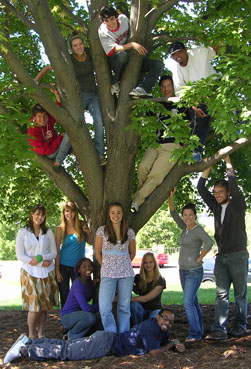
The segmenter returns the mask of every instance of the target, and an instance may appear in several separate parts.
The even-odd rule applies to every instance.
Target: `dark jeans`
[[[150,59],[147,57],[145,57],[142,63],[141,74],[143,74],[143,77],[139,84],[139,86],[143,88],[146,92],[150,92],[152,88],[155,84],[162,72],[163,72],[164,66],[162,61]],[[112,84],[113,84],[121,80],[122,75],[125,68],[129,60],[128,55],[126,51],[122,51],[114,54],[108,58],[111,69],[114,73],[112,80]]]
[[[218,255],[216,259],[214,272],[216,280],[216,290],[215,313],[215,322],[212,328],[212,331],[222,331],[226,332],[226,327],[228,318],[229,306],[229,292],[231,283],[233,283],[235,302],[235,316],[233,322],[233,327],[241,328],[246,331],[247,323],[247,286],[248,264],[248,252],[245,251],[228,254]]]
[[[110,65],[111,70],[115,73],[114,74],[112,78],[112,84],[114,84],[120,81],[124,70],[127,64],[129,59],[128,54],[126,51],[122,51],[114,54],[112,56],[108,57],[108,61]]]
[[[117,334],[110,332],[100,331],[96,331],[92,336],[72,341],[66,341],[58,339],[47,339],[47,338],[31,340],[27,343],[26,348],[24,351],[24,355],[34,360],[40,361],[47,360],[77,360],[90,359],[102,357],[107,356],[112,354],[112,349],[114,345]]]
[[[76,277],[76,275],[73,267],[67,266],[60,264],[59,267],[60,272],[63,278],[63,281],[60,283],[58,283],[60,295],[61,304],[61,308],[63,308],[68,296],[70,288],[70,279],[72,283]]]
[[[200,104],[199,107],[208,115],[204,118],[200,118],[197,116],[192,108],[190,108],[190,112],[191,122],[190,127],[192,130],[192,134],[196,135],[200,138],[200,143],[204,146],[209,132],[210,124],[210,117],[208,114],[207,110],[207,106],[204,104]],[[200,147],[195,150],[200,152],[202,151],[202,147]]]

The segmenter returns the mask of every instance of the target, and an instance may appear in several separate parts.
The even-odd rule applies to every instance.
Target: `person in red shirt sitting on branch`
[[[32,150],[41,155],[46,155],[50,159],[54,159],[53,170],[57,170],[62,164],[67,155],[72,152],[72,147],[67,133],[63,133],[59,134],[55,131],[54,126],[57,120],[47,112],[40,104],[36,104],[32,109],[32,115],[31,120],[34,124],[29,128],[27,132],[30,137],[28,139],[29,143],[32,147]],[[61,100],[58,91],[54,89],[50,90],[53,92],[56,98],[56,102],[58,106],[61,106]]]

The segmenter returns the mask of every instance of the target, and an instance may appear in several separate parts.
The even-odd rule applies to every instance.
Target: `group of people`
[[[95,241],[96,258],[100,265],[100,284],[98,292],[99,279],[92,281],[93,264],[91,260],[84,256],[85,241],[92,242],[90,231],[86,224],[78,219],[78,211],[73,203],[67,202],[63,209],[62,220],[56,231],[56,242],[51,230],[46,227],[46,212],[43,205],[37,205],[32,210],[26,227],[19,230],[17,237],[16,248],[17,258],[22,261],[21,278],[23,309],[28,311],[28,319],[29,337],[22,335],[4,357],[6,363],[22,355],[39,360],[49,359],[74,360],[91,358],[113,354],[120,356],[131,354],[141,355],[147,352],[155,353],[175,347],[179,351],[183,351],[184,347],[179,341],[171,342],[167,332],[174,318],[174,314],[162,305],[161,296],[167,283],[160,273],[153,253],[147,252],[143,257],[139,275],[134,276],[131,262],[136,252],[135,233],[128,225],[122,205],[118,203],[109,204],[105,225],[98,228]],[[225,159],[228,180],[219,180],[215,183],[213,195],[207,190],[205,184],[211,169],[205,169],[198,183],[198,191],[215,216],[215,238],[218,248],[215,264],[216,290],[215,319],[211,331],[205,338],[213,340],[223,340],[228,338],[227,329],[229,305],[229,290],[233,282],[235,301],[235,314],[229,334],[234,337],[239,337],[245,334],[247,327],[247,283],[248,263],[247,240],[245,225],[245,200],[237,184],[230,157],[226,155]],[[177,213],[174,203],[175,188],[169,196],[169,204],[171,215],[182,230],[179,241],[180,246],[179,265],[180,280],[183,291],[183,303],[189,325],[189,332],[185,342],[190,343],[196,342],[204,338],[203,317],[197,294],[203,275],[203,260],[213,245],[213,241],[200,225],[196,223],[196,209],[194,203],[188,203],[182,208],[181,217]],[[59,285],[62,305],[61,316],[62,325],[68,336],[68,341],[45,339],[44,334],[47,311],[58,305],[57,286],[56,279]],[[73,282],[69,291],[69,279]],[[55,273],[54,260],[56,260],[56,277]],[[117,311],[113,308],[116,301]]]
[[[111,94],[118,94],[120,90],[120,80],[129,59],[127,49],[134,48],[140,55],[144,56],[142,67],[143,79],[136,88],[135,88],[128,94],[132,97],[151,97],[151,90],[161,74],[163,70],[163,62],[156,60],[151,60],[147,55],[147,50],[141,45],[135,42],[127,42],[129,31],[129,19],[123,14],[119,15],[114,8],[106,6],[101,9],[100,14],[100,19],[102,23],[99,28],[99,38],[110,65],[113,76],[112,77]],[[92,115],[95,134],[94,137],[96,147],[100,160],[100,165],[104,165],[108,162],[105,157],[104,132],[104,125],[100,106],[93,62],[89,48],[85,47],[84,36],[80,33],[74,31],[67,42],[71,51],[71,58],[76,78],[80,87],[83,106],[83,110],[87,110]],[[62,164],[67,155],[72,151],[71,145],[68,137],[66,133],[57,135],[53,127],[55,121],[40,104],[36,104],[37,109],[44,116],[42,120],[39,117],[37,110],[32,111],[32,120],[35,126],[28,129],[29,142],[35,152],[41,155],[45,155],[50,159],[54,159],[53,170],[57,170]],[[48,65],[41,70],[35,78],[37,84],[46,74],[52,70],[52,66]],[[56,96],[58,104],[60,104],[60,98],[58,94],[55,90],[51,90]]]
[[[133,49],[142,57],[141,76],[137,86],[128,93],[132,98],[139,97],[151,97],[151,90],[162,74],[164,69],[164,64],[161,60],[150,59],[149,54],[144,46],[136,42],[128,42],[129,28],[129,20],[126,15],[120,14],[112,6],[104,6],[100,11],[99,17],[102,22],[98,30],[99,39],[108,60],[112,75],[111,86],[111,94],[119,94],[124,72],[129,60],[128,50]],[[76,77],[80,87],[83,106],[83,110],[88,110],[93,119],[94,131],[94,139],[101,166],[106,164],[104,137],[104,126],[95,77],[95,71],[90,50],[86,45],[82,34],[74,31],[68,41],[69,48],[71,52],[70,56]],[[159,82],[162,94],[169,99],[175,96],[174,90],[178,96],[182,96],[182,87],[190,81],[197,81],[216,73],[210,63],[216,54],[212,48],[199,47],[188,51],[182,42],[173,42],[169,48],[169,53],[177,63],[173,71],[173,81],[170,75],[170,91],[164,90],[163,85],[167,83],[165,79]],[[160,152],[154,153],[148,149],[143,159],[142,165],[139,169],[139,182],[138,191],[132,204],[132,210],[137,211],[140,205],[144,202],[144,198],[158,186],[174,165],[170,160],[171,152],[180,146],[173,137],[164,139],[163,135],[166,130],[170,116],[160,117],[164,128],[159,131],[157,142],[161,145]],[[57,135],[54,126],[55,120],[40,104],[36,104],[32,111],[32,119],[33,125],[28,130],[29,142],[35,152],[54,160],[53,169],[57,171],[68,154],[73,151],[67,133]],[[191,157],[196,161],[201,161],[201,153],[208,134],[210,118],[208,114],[206,105],[203,103],[196,107],[187,108],[186,117],[190,122],[191,132],[199,137],[199,147],[194,150]],[[37,83],[53,68],[49,65],[41,70],[35,78]],[[175,103],[162,103],[168,111],[181,112],[176,107]],[[50,90],[55,94],[58,105],[60,105],[60,97],[56,90]],[[145,189],[140,189],[146,180]]]
[[[41,203],[32,208],[27,225],[18,232],[16,243],[17,258],[22,261],[21,272],[22,306],[28,313],[28,336],[22,334],[5,356],[4,362],[7,363],[22,355],[37,360],[53,359],[68,360],[89,359],[113,354],[119,356],[130,354],[142,355],[147,352],[154,354],[174,348],[181,353],[185,347],[177,340],[171,341],[169,331],[175,315],[161,304],[161,296],[167,282],[161,275],[153,253],[147,252],[143,257],[140,272],[135,277],[131,263],[136,253],[135,233],[128,225],[124,209],[120,203],[114,202],[109,205],[105,224],[97,229],[94,242],[89,228],[85,221],[79,219],[78,210],[75,203],[68,201],[63,208],[61,222],[54,233],[46,226],[46,209]],[[198,183],[198,192],[215,216],[215,237],[218,247],[215,265],[216,289],[215,320],[211,332],[206,338],[218,340],[227,338],[227,327],[230,284],[233,283],[235,299],[235,316],[230,334],[236,337],[245,334],[247,325],[247,279],[248,263],[247,240],[245,229],[245,201],[236,181],[230,158],[225,158],[228,181],[220,180],[215,183],[213,196],[206,188],[205,184],[211,168],[205,169]],[[195,160],[201,161],[201,148],[205,143],[208,134],[210,118],[205,105],[183,109],[178,108],[172,100],[176,93],[180,97],[184,84],[204,78],[216,73],[209,62],[215,55],[214,49],[202,47],[188,51],[182,42],[173,42],[168,50],[177,64],[172,76],[166,75],[161,77],[159,83],[162,95],[171,100],[161,104],[167,109],[167,116],[157,116],[162,126],[155,134],[160,147],[147,149],[138,167],[139,186],[131,205],[131,211],[138,211],[145,200],[164,179],[176,162],[169,161],[173,151],[181,146],[173,137],[165,137],[170,112],[185,115],[194,134],[198,135],[201,146],[192,153]],[[181,218],[177,212],[174,203],[175,188],[169,196],[169,206],[171,215],[182,231],[179,241],[180,246],[179,265],[180,280],[183,291],[184,307],[189,325],[189,332],[185,342],[189,343],[201,340],[204,336],[203,317],[197,295],[203,276],[203,259],[213,246],[213,240],[197,222],[196,208],[192,202],[182,207]],[[107,56],[112,73],[111,94],[120,94],[120,82],[129,59],[127,51],[133,47],[143,57],[142,70],[143,78],[129,94],[133,97],[150,97],[152,88],[163,71],[163,62],[149,59],[144,45],[128,41],[129,22],[127,17],[108,5],[100,10],[101,25],[98,32],[100,41]],[[75,32],[69,39],[72,64],[81,89],[83,108],[88,110],[93,118],[95,133],[95,142],[101,165],[105,165],[104,129],[93,65],[90,50],[85,47],[82,35]],[[55,119],[37,103],[32,110],[33,125],[28,130],[30,144],[37,153],[54,160],[53,169],[58,170],[68,154],[73,151],[67,134],[57,134],[54,128]],[[58,305],[58,288],[60,293],[61,307],[60,316],[64,334],[68,340],[52,340],[44,337],[47,311]],[[95,254],[100,267],[100,278],[92,280],[93,262],[85,256],[85,243],[95,244]],[[36,77],[36,83],[52,68],[47,65]],[[59,107],[61,103],[57,90],[52,89]]]

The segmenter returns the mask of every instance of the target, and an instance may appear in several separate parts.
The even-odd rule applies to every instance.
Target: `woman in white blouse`
[[[48,310],[52,310],[54,306],[58,306],[58,289],[55,277],[55,269],[54,260],[57,255],[56,246],[54,236],[51,230],[46,227],[46,210],[44,205],[39,204],[34,206],[31,210],[29,220],[26,226],[18,231],[16,242],[16,253],[18,260],[22,261],[20,276],[22,297],[22,304],[23,310],[28,310],[28,318],[27,318],[29,333],[29,337],[32,339],[37,337],[41,339],[44,335],[44,331]]]

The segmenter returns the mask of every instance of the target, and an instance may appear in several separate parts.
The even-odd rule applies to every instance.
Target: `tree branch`
[[[168,42],[180,41],[187,40],[194,40],[194,41],[198,40],[198,37],[193,36],[189,37],[190,36],[171,37],[167,35],[163,34],[162,35],[156,36],[155,36],[151,39],[154,41],[163,41],[161,40]]]
[[[70,200],[76,202],[78,205],[79,210],[82,216],[87,217],[89,220],[90,216],[89,202],[88,200],[79,187],[72,179],[68,173],[61,167],[59,172],[55,174],[52,170],[53,162],[54,161],[49,159],[45,156],[36,154],[35,156],[36,160],[41,166],[42,170],[49,176],[56,185]]]
[[[185,164],[178,165],[176,164],[166,177],[162,184],[158,186],[156,190],[152,193],[142,205],[139,212],[130,216],[129,223],[133,225],[135,232],[138,232],[141,227],[145,224],[158,209],[169,196],[174,186],[176,186],[180,179],[186,175],[195,172],[200,172],[211,166],[215,165],[217,163],[226,156],[234,152],[251,143],[251,136],[245,138],[241,138],[237,140],[225,147],[221,149],[217,152],[213,156],[206,159],[202,162],[189,165]]]
[[[103,1],[101,6],[101,1],[96,2],[92,1],[89,5],[90,19],[91,19],[89,32],[88,35],[89,43],[91,47],[91,52],[93,63],[95,68],[98,85],[99,95],[103,97],[100,100],[102,111],[104,121],[106,130],[106,136],[109,137],[110,136],[109,132],[111,127],[110,122],[113,122],[116,118],[116,98],[113,97],[110,92],[111,80],[111,72],[107,57],[105,54],[100,42],[98,34],[98,27],[100,26],[99,11],[102,6],[108,3]]]
[[[150,11],[146,16],[146,17],[148,20],[148,25],[151,31],[153,29],[159,19],[163,14],[169,10],[181,0],[167,0],[162,3],[156,8]]]
[[[74,120],[73,118],[68,112],[67,108],[57,106],[53,100],[42,91],[42,90],[34,81],[30,76],[18,57],[13,51],[8,43],[1,41],[8,50],[7,54],[0,49],[0,55],[2,55],[11,68],[13,73],[17,75],[23,85],[30,87],[30,96],[36,100],[53,116],[60,122],[68,134],[73,147],[78,159],[85,181],[88,194],[91,194],[95,185],[95,195],[89,198],[97,207],[102,206],[103,192],[103,171],[99,164],[99,158],[94,144],[90,136],[87,125],[82,123],[82,115],[80,120]],[[82,113],[82,107],[80,104],[80,110]],[[86,159],[88,156],[88,162]]]
[[[132,38],[136,41],[141,41],[142,37],[142,35],[146,36],[145,32],[142,31],[146,28],[145,19],[145,15],[147,8],[147,4],[148,4],[146,0],[140,0],[142,1],[135,2],[134,5],[134,10],[130,18],[130,38]]]
[[[85,32],[83,32],[86,36],[88,32],[88,29],[85,23],[82,18],[79,17],[73,14],[71,10],[69,10],[65,4],[61,1],[60,0],[60,5],[62,9],[63,10],[64,10],[67,15],[76,23],[77,23],[82,27],[84,31]]]
[[[165,97],[158,97],[156,98],[137,98],[131,99],[131,101],[129,103],[130,107],[131,106],[137,105],[143,103],[141,102],[147,100],[147,102],[155,102],[159,103],[164,102],[171,102],[167,100],[169,99]]]
[[[32,29],[37,32],[36,24],[31,22],[23,16],[14,6],[10,4],[11,3],[5,0],[0,0],[0,4],[1,3],[14,15],[26,26],[30,29]]]

